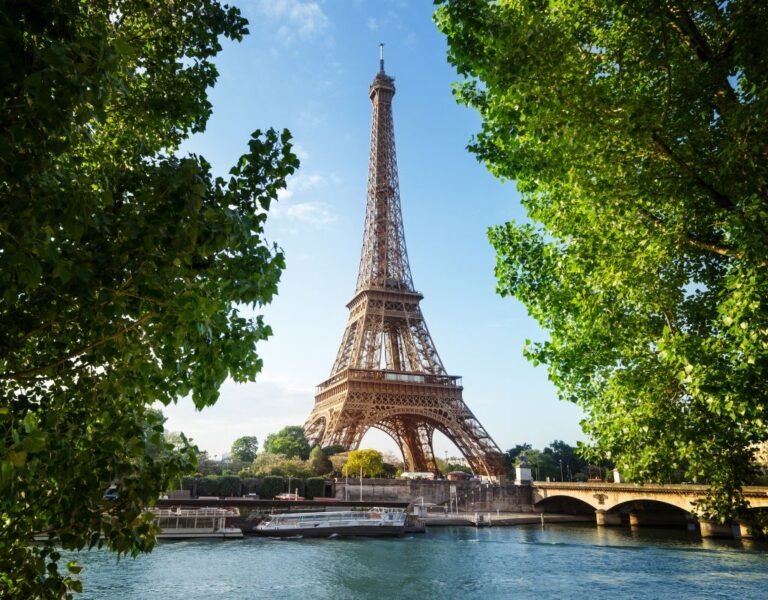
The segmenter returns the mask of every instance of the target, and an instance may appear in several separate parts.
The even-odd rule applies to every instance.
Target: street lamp
[[[564,481],[563,474],[563,470],[562,459],[559,459],[560,470],[561,478],[561,482]]]

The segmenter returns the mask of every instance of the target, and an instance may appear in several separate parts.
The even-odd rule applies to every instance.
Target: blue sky
[[[188,141],[181,151],[202,154],[223,175],[245,150],[249,135],[255,128],[289,128],[302,166],[269,215],[267,238],[283,248],[287,262],[276,300],[262,311],[275,335],[258,349],[266,364],[256,383],[245,385],[226,382],[217,405],[196,413],[188,399],[165,409],[168,430],[182,430],[213,455],[222,455],[240,435],[256,435],[262,442],[267,434],[288,425],[302,424],[311,411],[315,386],[328,377],[347,318],[346,304],[354,292],[362,238],[370,131],[368,87],[378,69],[378,44],[384,41],[386,71],[395,78],[394,116],[404,227],[415,287],[425,295],[421,306],[436,347],[449,374],[463,376],[464,400],[503,450],[525,441],[541,448],[557,438],[572,443],[583,438],[579,425],[581,413],[575,406],[559,401],[543,367],[534,367],[521,356],[525,339],[542,340],[544,336],[519,302],[495,295],[494,253],[485,236],[489,226],[524,217],[514,183],[497,181],[465,148],[480,122],[475,112],[454,102],[450,86],[459,79],[446,60],[446,42],[433,23],[431,3],[390,0],[369,1],[240,0],[236,3],[250,22],[250,34],[241,44],[226,43],[216,62],[221,77],[210,95],[214,112],[206,131]],[[363,439],[363,446],[387,450],[395,448],[385,435],[373,430]],[[438,456],[458,454],[452,444],[439,434],[434,442]]]

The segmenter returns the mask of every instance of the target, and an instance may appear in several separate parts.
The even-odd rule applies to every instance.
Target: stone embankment
[[[428,527],[455,526],[511,526],[533,524],[543,524],[585,522],[594,523],[594,517],[589,515],[551,514],[537,513],[539,514],[507,512],[488,513],[478,512],[479,513],[428,514],[420,519]]]

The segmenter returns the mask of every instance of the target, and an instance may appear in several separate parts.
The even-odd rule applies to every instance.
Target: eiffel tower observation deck
[[[503,474],[502,453],[462,399],[461,377],[447,374],[430,335],[419,305],[423,297],[414,287],[406,249],[400,201],[392,107],[395,90],[394,79],[385,73],[382,44],[379,69],[368,91],[372,104],[372,124],[363,244],[355,294],[347,306],[350,312],[342,340],[329,378],[317,386],[314,408],[303,428],[310,444],[323,446],[340,445],[349,450],[357,449],[365,433],[372,427],[382,430],[394,439],[403,455],[407,471],[439,473],[433,447],[433,433],[439,430],[458,447],[476,474],[494,478]]]

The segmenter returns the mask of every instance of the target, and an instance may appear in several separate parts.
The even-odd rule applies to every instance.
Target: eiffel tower
[[[347,306],[350,312],[343,338],[329,378],[317,386],[314,408],[303,428],[310,444],[323,446],[340,445],[350,450],[358,448],[362,438],[369,428],[375,427],[389,434],[397,442],[409,471],[440,473],[433,450],[433,431],[440,431],[457,446],[476,474],[494,478],[503,474],[502,455],[498,447],[463,401],[461,378],[447,374],[426,326],[419,304],[423,297],[414,287],[407,255],[401,212],[392,110],[392,102],[395,92],[394,79],[384,72],[383,45],[380,50],[380,69],[368,90],[372,105],[372,123],[364,239],[355,294]]]

